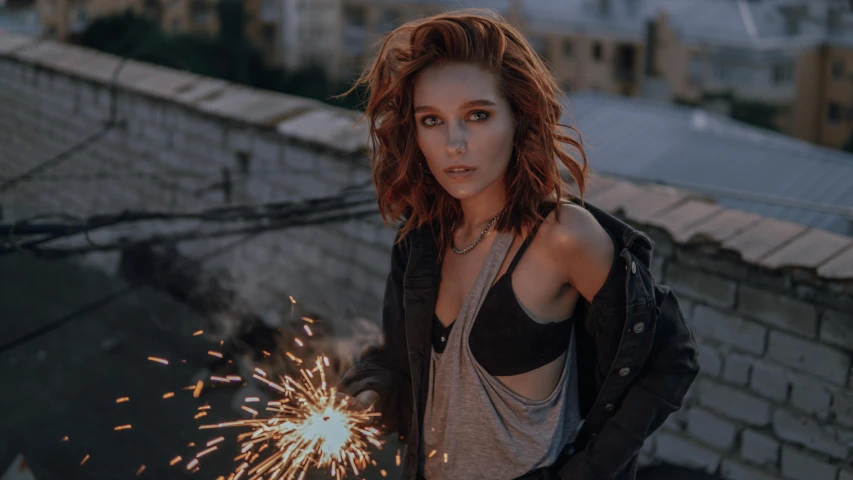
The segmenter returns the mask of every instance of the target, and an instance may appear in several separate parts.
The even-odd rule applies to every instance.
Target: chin
[[[458,200],[464,200],[475,196],[483,191],[484,189],[479,187],[464,185],[452,185],[448,187],[444,187],[445,191],[454,198]]]

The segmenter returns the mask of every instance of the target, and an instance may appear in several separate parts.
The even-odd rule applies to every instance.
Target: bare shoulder
[[[575,287],[583,297],[590,301],[604,284],[611,267],[614,256],[614,245],[609,235],[590,212],[580,206],[572,204],[564,204],[559,207],[559,221],[553,211],[546,220],[549,226],[547,235],[549,251],[553,260],[557,264],[567,283]]]

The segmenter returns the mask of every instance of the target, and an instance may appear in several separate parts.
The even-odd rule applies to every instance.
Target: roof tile
[[[763,218],[762,220],[739,233],[723,241],[723,246],[740,252],[743,259],[752,263],[757,263],[764,257],[796,236],[803,233],[808,227],[783,221],[773,218]]]
[[[220,95],[208,100],[203,100],[197,105],[201,110],[256,124],[273,125],[286,118],[323,104],[318,102],[299,97],[287,95],[276,92],[266,91],[238,86],[232,86],[223,90]]]
[[[327,145],[331,148],[337,149],[352,150],[354,146],[365,145],[367,140],[366,136],[360,139],[360,144],[352,143],[363,130],[357,130],[353,128],[353,119],[349,116],[325,109],[317,109],[302,114],[278,124],[277,129],[280,133],[306,140]],[[341,142],[346,139],[349,142]]]
[[[722,242],[726,239],[735,235],[747,228],[761,221],[763,217],[751,213],[727,209],[721,209],[718,214],[710,216],[706,220],[696,223],[677,232],[677,236],[691,240],[695,240],[699,238],[709,239],[713,241]]]
[[[662,227],[668,231],[677,242],[686,242],[690,239],[681,232],[690,232],[694,231],[694,226],[705,222],[708,218],[720,212],[723,207],[715,202],[699,199],[688,199],[687,201],[671,209],[662,212],[650,219],[650,224]]]
[[[768,267],[775,268],[786,266],[800,266],[810,268],[816,268],[837,253],[853,244],[853,238],[815,229],[811,229],[766,257],[760,260],[760,264]]]
[[[585,199],[591,202],[604,211],[613,212],[624,209],[625,200],[635,196],[645,191],[634,184],[626,182],[614,180],[614,184],[611,188],[607,188],[603,190],[594,190],[585,195]]]
[[[853,248],[849,247],[822,265],[817,269],[817,273],[822,277],[832,279],[853,279]]]
[[[641,189],[641,193],[626,199],[624,209],[626,217],[634,221],[645,224],[647,223],[658,214],[670,208],[683,202],[688,196],[688,192],[667,187],[659,187],[649,186]]]

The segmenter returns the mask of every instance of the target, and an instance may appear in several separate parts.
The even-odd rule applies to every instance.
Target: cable
[[[87,314],[95,311],[131,293],[142,286],[142,281],[126,286],[119,290],[87,304],[67,314],[48,322],[40,327],[0,345],[0,355],[7,351],[17,347],[57,329]],[[203,263],[258,236],[261,232],[253,232],[232,242],[212,250],[196,258],[182,266],[176,266],[165,275],[172,275],[181,271],[196,262]]]
[[[29,219],[19,221],[11,225],[0,224],[0,237],[7,235],[13,247],[0,247],[0,254],[15,250],[32,250],[45,243],[81,233],[87,234],[92,231],[114,225],[145,221],[193,220],[216,223],[245,221],[268,222],[262,225],[270,225],[270,221],[278,221],[280,225],[289,219],[303,219],[295,224],[310,224],[313,216],[335,212],[375,203],[375,195],[371,192],[356,190],[354,186],[345,188],[343,193],[332,196],[256,205],[244,205],[214,208],[198,212],[165,212],[125,211],[118,214],[97,215],[75,225],[29,225],[34,233],[51,233],[48,237],[19,243],[16,237],[21,231],[19,224],[26,223]],[[93,245],[92,241],[88,238],[88,244]],[[367,215],[365,211],[358,216]]]
[[[210,231],[193,231],[165,236],[153,236],[132,242],[122,241],[90,247],[66,248],[39,248],[33,252],[43,258],[63,258],[96,252],[104,252],[120,250],[132,244],[146,243],[154,245],[159,244],[185,242],[195,240],[207,239],[246,233],[261,233],[302,226],[315,226],[363,218],[376,215],[376,209],[358,211],[325,216],[308,220],[296,220],[264,225],[254,225],[245,227],[233,228]]]

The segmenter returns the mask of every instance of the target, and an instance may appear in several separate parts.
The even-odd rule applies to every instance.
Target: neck
[[[462,211],[462,217],[457,223],[457,229],[463,236],[478,235],[485,227],[504,207],[506,203],[506,195],[501,181],[497,181],[488,188],[476,196],[462,200],[460,203]]]

